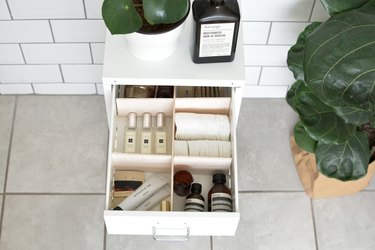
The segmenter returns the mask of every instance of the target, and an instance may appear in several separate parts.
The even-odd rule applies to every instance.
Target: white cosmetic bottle
[[[155,138],[154,142],[155,144],[155,153],[158,154],[166,154],[167,152],[167,134],[165,124],[165,114],[162,112],[160,112],[156,114],[156,119]]]
[[[141,153],[144,154],[151,154],[152,152],[152,137],[151,118],[151,114],[149,113],[144,113],[143,116],[141,135],[141,139],[140,144],[141,142]]]
[[[128,125],[125,129],[125,139],[124,152],[127,153],[136,153],[137,143],[137,124],[136,126],[137,120],[136,113],[132,112],[128,114]]]

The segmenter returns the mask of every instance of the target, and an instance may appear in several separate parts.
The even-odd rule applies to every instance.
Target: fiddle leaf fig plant
[[[371,154],[375,145],[374,129],[375,125],[375,0],[346,1],[342,0],[320,0],[331,16],[326,22],[309,24],[299,36],[295,45],[289,50],[287,62],[289,68],[293,73],[296,80],[288,92],[286,99],[288,104],[298,113],[300,120],[294,128],[294,134],[297,145],[309,152],[315,153],[319,171],[328,177],[332,177],[343,181],[359,179],[366,174]]]
[[[141,29],[141,28],[146,22],[150,25],[161,24],[170,24],[175,23],[183,19],[188,13],[190,3],[189,0],[104,0],[102,7],[102,16],[105,23],[111,34],[126,34],[135,32]]]

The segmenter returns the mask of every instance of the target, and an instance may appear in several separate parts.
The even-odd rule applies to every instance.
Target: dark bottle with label
[[[195,0],[193,3],[192,10],[194,19],[192,49],[192,59],[194,63],[205,63],[226,62],[230,62],[234,60],[240,22],[240,10],[237,0]]]
[[[213,183],[215,184],[211,189],[208,194],[208,211],[213,212],[232,212],[232,199],[231,192],[227,186],[225,185],[226,181],[226,176],[223,174],[214,174],[213,177]]]
[[[193,183],[191,187],[191,193],[186,197],[185,206],[185,211],[194,212],[203,212],[204,210],[205,201],[203,196],[201,194],[202,185],[198,183]]]

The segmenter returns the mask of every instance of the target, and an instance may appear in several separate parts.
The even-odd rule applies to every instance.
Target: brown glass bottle
[[[237,0],[195,0],[192,6],[192,10],[194,19],[192,49],[192,59],[194,63],[205,63],[230,62],[234,60],[240,22],[240,10]]]
[[[220,174],[214,174],[213,177],[213,181],[214,185],[211,189],[208,194],[208,211],[213,212],[232,212],[232,199],[231,192],[227,186],[225,185],[226,181],[226,176],[223,174],[218,173]]]
[[[198,183],[193,183],[191,187],[191,193],[186,197],[185,206],[185,211],[194,212],[203,212],[204,210],[205,200],[203,196],[201,194],[202,185]]]

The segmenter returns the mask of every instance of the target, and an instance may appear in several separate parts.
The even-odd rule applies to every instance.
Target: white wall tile
[[[273,45],[271,46],[251,45],[247,45],[244,47],[245,57],[245,65],[248,66],[286,66],[287,53],[290,47],[291,46],[275,46]]]
[[[61,74],[58,65],[0,65],[0,82],[7,83],[20,83],[41,82],[62,82]]]
[[[244,37],[244,44],[266,44],[267,42],[270,26],[270,22],[243,22],[242,25]]]
[[[18,44],[0,44],[0,64],[24,64],[24,61],[22,55],[21,50]]]
[[[47,20],[31,20],[27,21],[0,21],[0,43],[22,43],[43,42],[53,42],[49,24]]]
[[[31,64],[49,64],[80,63],[91,63],[91,58],[89,44],[23,44],[22,47],[25,57],[26,63]]]
[[[64,83],[60,84],[49,84],[43,83],[45,84],[33,84],[34,89],[36,94],[61,94],[65,95],[88,94],[96,94],[96,91],[95,84],[78,84],[80,83],[74,84],[75,83],[69,84]]]
[[[288,86],[245,86],[244,89],[244,97],[247,98],[285,98],[288,88]]]
[[[94,63],[98,64],[102,64],[103,63],[104,55],[104,43],[91,43],[91,47],[93,56]]]
[[[88,19],[89,18],[102,18],[101,12],[101,8],[103,0],[85,0],[86,11]]]
[[[11,19],[7,5],[5,0],[0,0],[0,20],[7,20]]]
[[[105,42],[105,36],[106,28],[104,22],[101,20],[52,20],[51,22],[53,30],[54,35],[56,42]]]
[[[268,43],[270,44],[289,45],[294,45],[297,40],[298,36],[304,29],[309,23],[299,23],[283,22],[277,23],[279,22],[275,22],[272,24],[270,36]]]
[[[246,0],[242,2],[242,20],[253,21],[308,21],[309,19],[312,8],[314,1],[312,0]]]
[[[82,0],[25,0],[8,0],[9,5],[14,19],[27,19],[60,18],[85,18],[83,4]]]
[[[34,93],[32,88],[31,85],[32,84],[0,84],[0,94],[5,94],[3,95],[10,94],[32,94]]]
[[[65,82],[80,83],[84,83],[82,82],[88,83],[92,82],[97,83],[102,82],[102,72],[103,66],[101,65],[62,65],[62,70]]]
[[[260,76],[261,71],[261,67],[246,67],[245,70],[246,81],[246,85],[258,85],[258,81]]]
[[[323,6],[321,2],[322,1],[317,0],[315,5],[314,8],[313,13],[311,19],[312,22],[316,21],[320,21],[321,22],[325,21],[330,17],[328,13]]]
[[[104,95],[103,85],[101,84],[96,84],[97,92],[99,95]]]
[[[286,67],[263,67],[259,83],[259,85],[283,85],[283,86],[287,85],[291,85],[295,82],[292,72]]]

